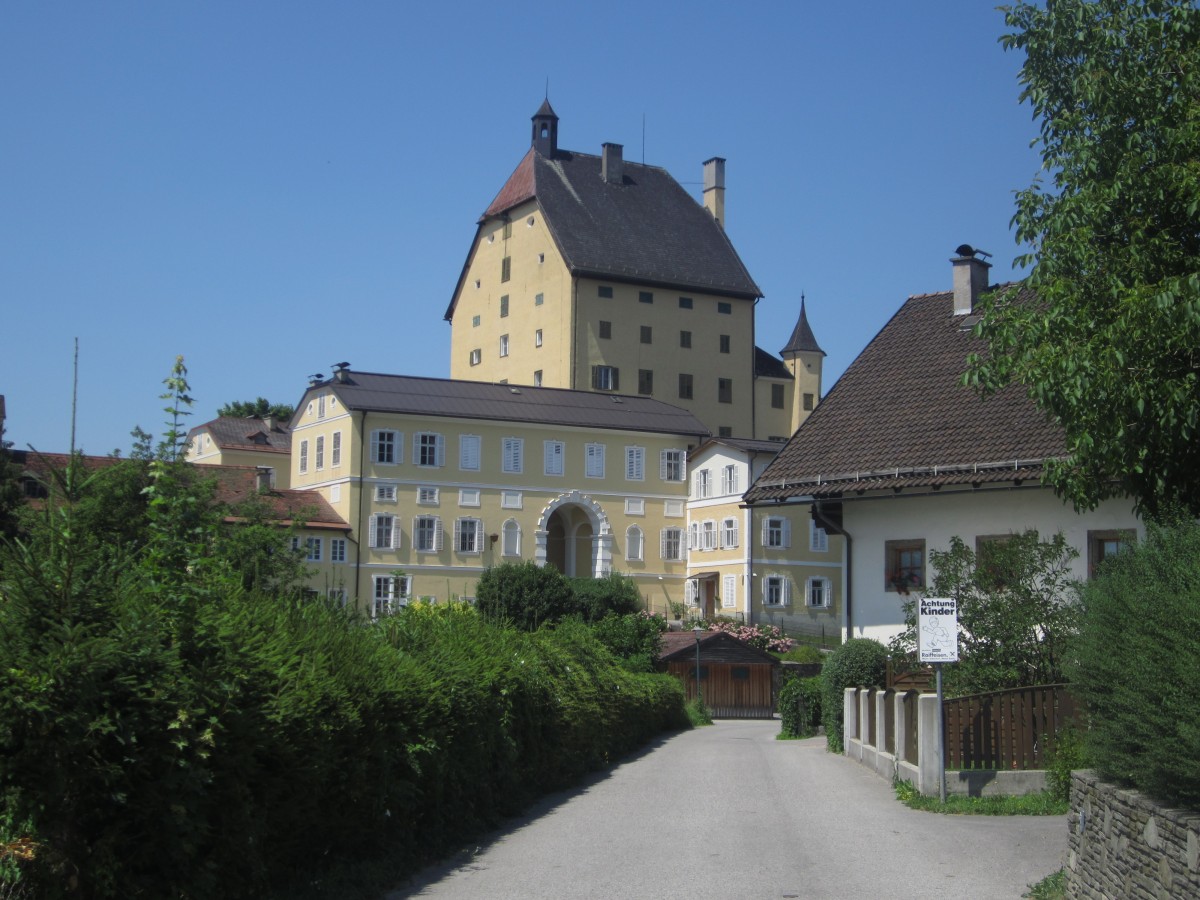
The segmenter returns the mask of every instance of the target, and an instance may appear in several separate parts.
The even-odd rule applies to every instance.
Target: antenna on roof
[[[646,124],[646,116],[643,112],[642,131],[642,164],[645,165],[645,146]]]
[[[549,81],[549,78],[547,75],[546,79],[545,90],[545,98],[548,102]]]

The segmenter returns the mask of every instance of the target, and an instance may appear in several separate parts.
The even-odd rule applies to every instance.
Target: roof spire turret
[[[802,291],[801,302],[801,309],[797,323],[787,344],[780,352],[781,356],[794,355],[803,352],[813,352],[825,355],[824,351],[820,348],[812,331],[806,316],[805,297]]]
[[[548,159],[552,159],[557,151],[557,138],[558,118],[549,102],[547,97],[532,118],[532,147],[540,154]]]

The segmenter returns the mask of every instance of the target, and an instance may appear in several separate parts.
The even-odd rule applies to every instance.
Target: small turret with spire
[[[793,433],[802,424],[820,400],[823,360],[826,355],[817,342],[806,316],[806,298],[802,292],[799,317],[787,345],[779,352],[794,379],[794,387],[791,422]]]
[[[532,146],[539,154],[548,159],[552,159],[557,151],[557,140],[558,118],[551,106],[547,97],[532,118]]]

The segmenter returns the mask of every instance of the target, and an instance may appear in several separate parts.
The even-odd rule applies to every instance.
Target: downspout
[[[357,523],[358,527],[356,544],[355,587],[354,602],[356,611],[360,610],[359,606],[361,579],[361,552],[363,544],[362,538],[364,534],[362,526],[362,516],[365,505],[363,497],[365,482],[365,461],[367,446],[367,442],[365,438],[365,423],[368,414],[367,410],[363,410],[359,425],[360,429],[359,502],[359,507],[357,513]]]
[[[814,521],[828,533],[834,533],[844,537],[844,546],[843,569],[844,574],[843,593],[844,618],[847,640],[853,636],[852,595],[852,553],[853,539],[843,525],[836,525],[826,518],[820,501],[814,500],[811,508]]]

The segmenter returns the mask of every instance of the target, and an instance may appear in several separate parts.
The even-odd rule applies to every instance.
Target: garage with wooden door
[[[664,633],[660,664],[664,669],[682,680],[688,700],[697,696],[697,676],[705,705],[715,718],[770,718],[775,714],[776,672],[780,664],[778,659],[765,651],[759,650],[723,632],[684,631]]]

